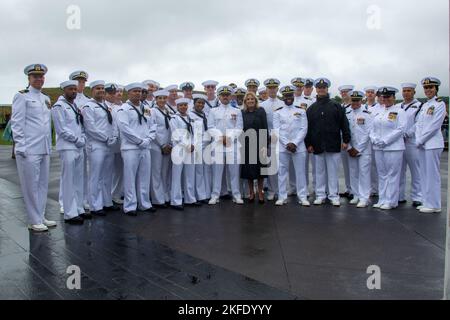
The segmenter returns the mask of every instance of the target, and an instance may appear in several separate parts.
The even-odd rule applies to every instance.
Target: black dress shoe
[[[109,207],[105,207],[102,209],[106,212],[114,212],[119,211],[121,210],[119,206],[114,205]]]
[[[153,207],[160,209],[166,209],[169,207],[165,204],[153,204]]]
[[[397,203],[402,204],[408,203],[407,202],[407,200],[402,200]]]
[[[418,207],[422,205],[422,203],[418,201],[414,201],[413,203],[413,207],[417,208]]]
[[[82,225],[84,223],[84,219],[79,216],[76,217],[71,219],[67,219],[66,218],[65,223],[73,225]]]
[[[254,203],[255,201],[255,197],[252,197],[248,198],[248,203]]]
[[[196,203],[186,204],[185,205],[185,206],[196,207],[202,206],[202,203],[198,202],[194,202]]]
[[[172,209],[179,211],[184,211],[184,207],[181,205],[177,206],[171,206]]]
[[[221,196],[220,199],[225,200],[232,200],[233,198],[231,195],[227,194],[228,195]]]
[[[93,218],[92,214],[88,213],[83,213],[85,214],[80,214],[80,217],[84,219],[85,220],[91,220]]]
[[[127,215],[129,216],[136,217],[137,216],[137,212],[135,211],[131,211],[129,212],[124,212],[126,216]]]
[[[155,213],[157,210],[153,207],[150,208],[145,210],[143,210],[143,212],[150,213]]]
[[[348,199],[350,195],[348,192],[344,192],[346,193],[340,193],[339,196],[343,198],[347,198]]]
[[[352,200],[354,199],[354,195],[353,194],[349,194],[347,198],[347,199],[351,201]]]
[[[201,200],[200,203],[205,204],[209,204],[209,200],[207,199],[203,200]]]
[[[90,213],[94,216],[98,216],[102,217],[106,216],[106,213],[102,210],[98,210],[100,211],[91,211]]]

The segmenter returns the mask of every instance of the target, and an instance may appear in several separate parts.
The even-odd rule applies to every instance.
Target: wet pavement
[[[19,187],[15,162],[11,160],[9,147],[0,147],[0,299],[301,299],[441,299],[443,295],[446,215],[421,215],[408,204],[390,212],[368,209],[358,209],[345,203],[340,209],[329,206],[300,208],[291,197],[289,205],[279,208],[272,203],[237,206],[226,200],[214,207],[188,208],[183,212],[166,209],[153,214],[141,214],[135,218],[116,213],[90,221],[81,226],[65,226],[57,203],[59,183],[59,162],[57,154],[52,155],[51,174],[47,216],[59,222],[58,227],[45,234],[34,234],[27,231],[23,202]],[[81,290],[67,290],[67,266],[76,265],[81,268]],[[377,265],[381,270],[381,290],[367,290],[367,267]],[[447,178],[447,152],[442,160],[442,176]],[[446,199],[447,182],[444,178],[442,189],[444,204]]]

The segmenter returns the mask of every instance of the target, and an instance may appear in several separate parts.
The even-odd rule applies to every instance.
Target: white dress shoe
[[[427,208],[423,207],[424,208],[420,209],[420,212],[423,213],[441,213],[442,210],[440,209]]]
[[[286,204],[287,204],[287,199],[280,199],[276,201],[275,205],[278,206],[282,206]]]
[[[56,227],[57,225],[58,224],[54,221],[48,220],[44,218],[43,223],[46,227],[50,228],[52,227]]]
[[[373,208],[382,208],[380,207],[384,204],[380,203],[377,203],[373,205]]]
[[[325,200],[323,199],[316,199],[313,204],[316,205],[320,205],[324,204]]]
[[[28,225],[28,229],[36,232],[44,232],[48,231],[48,227],[43,224],[38,224],[40,225]]]
[[[86,211],[89,211],[90,209],[90,208],[89,204],[84,204],[83,206]]]
[[[379,208],[382,210],[390,210],[394,208],[389,205],[383,205]]]
[[[341,206],[341,202],[338,200],[333,200],[332,203],[332,205],[336,207],[340,207]]]
[[[364,208],[368,207],[368,203],[364,201],[360,201],[357,205],[357,208]]]
[[[275,195],[268,195],[267,198],[268,201],[273,201],[275,199]]]
[[[357,205],[359,203],[359,199],[357,198],[355,198],[353,199],[349,202],[351,205]]]
[[[219,203],[219,198],[215,197],[212,197],[209,202],[208,204],[211,205],[217,205],[215,204]]]
[[[423,206],[418,206],[416,209],[420,211],[421,210],[425,208],[425,206],[421,205]]]
[[[236,204],[242,205],[243,203],[244,205],[244,200],[243,202],[242,198],[233,198],[233,202]]]
[[[62,207],[60,207],[60,214],[64,214],[64,208]]]
[[[305,207],[310,207],[311,204],[310,203],[308,200],[302,200],[298,202],[300,203],[298,204],[300,204]]]

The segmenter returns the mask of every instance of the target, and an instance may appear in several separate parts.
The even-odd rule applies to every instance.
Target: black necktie
[[[112,115],[108,108],[97,102],[95,103],[104,110],[107,114],[107,116],[109,124],[112,124],[113,120]]]
[[[196,112],[195,110],[194,113],[198,116],[203,119],[204,130],[206,131],[208,130],[208,126],[207,119],[205,115],[206,114]]]

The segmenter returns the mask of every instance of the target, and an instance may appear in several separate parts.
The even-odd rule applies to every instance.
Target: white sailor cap
[[[422,86],[432,85],[439,86],[441,85],[441,81],[437,78],[433,77],[425,77],[421,82]]]
[[[233,87],[232,89],[230,86],[221,86],[217,91],[218,95],[226,94],[230,94],[230,95],[234,93]]]
[[[180,90],[194,90],[195,88],[195,87],[194,83],[190,82],[185,82],[180,85]]]
[[[352,85],[343,85],[338,88],[338,89],[340,92],[345,91],[350,91],[354,90],[354,86]]]
[[[394,88],[396,87],[387,86],[383,86],[379,88],[378,93],[382,96],[395,96],[396,93],[398,93],[398,89]]]
[[[291,80],[291,84],[295,86],[296,87],[303,87],[305,85],[305,81],[304,79],[300,77],[296,77]]]
[[[379,87],[373,86],[368,86],[364,88],[364,92],[372,91],[377,92],[378,88]]]
[[[315,87],[322,86],[330,87],[331,85],[331,81],[329,79],[325,78],[319,78],[314,81],[314,85]]]
[[[204,100],[207,101],[207,99],[208,99],[206,95],[200,94],[193,94],[193,99],[194,101],[198,99]]]
[[[105,91],[110,92],[114,92],[118,90],[119,90],[119,86],[117,84],[113,83],[109,83],[105,84]]]
[[[265,84],[266,88],[275,87],[279,87],[280,83],[281,83],[278,79],[274,78],[270,78],[264,81],[264,86]]]
[[[105,81],[101,80],[98,80],[91,82],[89,86],[92,89],[97,86],[105,86]]]
[[[417,85],[418,84],[412,83],[402,83],[401,86],[402,89],[409,88],[416,89]]]
[[[178,86],[176,85],[170,85],[166,87],[165,89],[166,91],[170,91],[177,90],[178,92]]]
[[[296,89],[295,87],[291,85],[286,85],[288,86],[282,86],[284,87],[280,88],[280,93],[284,96],[288,95],[292,95],[294,94]]]
[[[24,71],[25,75],[37,74],[44,75],[47,73],[48,69],[44,64],[32,64],[26,67],[25,67]]]
[[[227,85],[235,90],[239,87],[234,83],[229,83],[231,84]]]
[[[267,92],[267,88],[265,87],[263,87],[259,89],[258,92],[260,94],[264,92]]]
[[[180,98],[175,101],[177,105],[184,104],[188,104],[192,101],[190,99],[186,98]]]
[[[247,95],[247,90],[243,88],[238,88],[234,90],[234,94],[237,96],[245,96],[246,93]]]
[[[147,87],[142,84],[144,83],[138,82],[134,82],[136,83],[132,83],[126,86],[125,89],[128,92],[135,89],[140,89],[141,91],[144,87],[145,88]]]
[[[76,86],[77,88],[78,84],[78,81],[73,80],[70,80],[63,82],[60,84],[60,88],[64,90],[66,88],[72,86]]]
[[[125,86],[124,85],[120,85],[119,83],[118,88],[118,90],[121,91],[125,90]]]
[[[219,83],[216,81],[212,80],[208,80],[204,82],[203,81],[202,86],[206,87],[207,86],[217,86]]]
[[[142,82],[144,83],[143,84],[147,85],[145,86],[153,85],[159,88],[160,87],[160,83],[157,82],[153,80],[146,80]]]
[[[154,91],[153,96],[156,97],[163,96],[167,97],[169,96],[169,92],[166,90],[159,90],[155,92]]]
[[[303,79],[305,80],[305,87],[313,86],[314,84],[314,79],[310,78]]]
[[[259,87],[260,86],[260,82],[256,79],[252,78],[247,80],[246,79],[245,85],[246,87],[253,86]]]
[[[363,91],[355,90],[353,90],[349,92],[349,96],[353,99],[363,100],[362,99],[364,98],[365,94]]]
[[[82,70],[78,70],[70,74],[69,79],[72,80],[83,79],[88,80],[89,76],[88,73]]]

